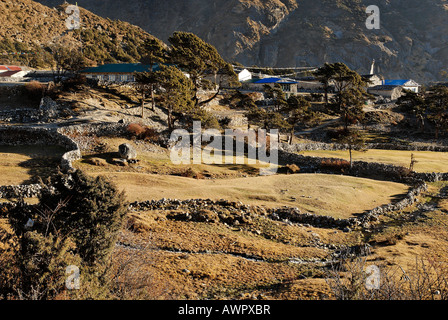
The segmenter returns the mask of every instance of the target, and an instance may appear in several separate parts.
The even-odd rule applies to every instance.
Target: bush
[[[128,125],[127,130],[131,137],[138,139],[152,141],[154,142],[159,140],[160,137],[158,132],[154,129],[136,123],[132,123]]]
[[[325,169],[333,171],[340,171],[342,172],[349,169],[350,167],[350,162],[342,159],[326,159],[322,160],[320,165],[322,169]]]
[[[62,83],[62,88],[64,91],[72,89],[75,89],[87,83],[87,78],[83,75],[77,75],[73,77],[65,80]]]

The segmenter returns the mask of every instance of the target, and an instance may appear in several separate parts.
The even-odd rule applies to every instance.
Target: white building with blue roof
[[[416,82],[415,81],[410,79],[405,79],[407,80],[384,80],[382,85],[389,86],[396,86],[400,87],[404,90],[408,90],[417,93],[419,93],[420,85]]]

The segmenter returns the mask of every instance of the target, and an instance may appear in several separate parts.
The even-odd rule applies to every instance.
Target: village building
[[[378,86],[369,87],[367,90],[370,94],[381,97],[390,99],[392,101],[396,100],[403,95],[403,89],[401,86],[395,85],[376,85]]]
[[[215,84],[225,88],[229,88],[233,86],[234,84],[234,78],[232,82],[231,83],[231,78],[228,74],[224,73],[219,73],[209,72],[202,77],[203,80],[206,80],[210,81]],[[252,74],[249,70],[245,69],[240,70],[238,69],[234,69],[235,72],[237,76],[237,78],[239,82],[250,81],[252,78]]]
[[[28,71],[24,70],[20,67],[18,66],[14,66],[0,65],[0,81],[2,82],[21,81],[28,73]]]
[[[249,70],[245,69],[241,70],[243,71],[238,72],[238,81],[242,82],[243,81],[247,81],[252,79],[252,74]]]
[[[248,80],[242,82],[243,89],[257,91],[263,91],[266,84],[267,85],[273,87],[277,84],[279,84],[285,94],[286,99],[287,98],[298,93],[298,82],[294,80],[284,78],[270,77],[271,78],[255,79]]]
[[[398,86],[402,87],[403,90],[407,90],[411,91],[415,93],[419,93],[420,89],[420,85],[416,82],[413,80],[410,79],[406,80],[385,80],[383,81],[383,85],[387,85]]]
[[[362,75],[362,79],[366,82],[367,86],[367,88],[372,87],[379,86],[377,85],[382,85],[384,80],[379,76],[375,74],[370,74],[368,75]]]
[[[134,73],[139,72],[148,72],[155,71],[159,70],[159,66],[156,64],[151,67],[150,65],[145,65],[138,63],[130,63],[126,64],[107,64],[95,67],[86,68],[79,73],[85,75],[87,79],[108,82],[134,82],[135,78]]]
[[[303,77],[294,79],[298,82],[297,87],[298,85],[298,91],[301,92],[310,92],[315,93],[324,91],[323,85],[319,80],[312,76],[307,76],[309,77]]]

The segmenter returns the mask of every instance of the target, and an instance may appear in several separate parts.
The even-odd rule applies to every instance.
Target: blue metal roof
[[[280,78],[263,78],[265,79],[261,79],[255,82],[257,84],[261,84],[276,83],[280,81],[282,79]]]
[[[409,81],[411,80],[384,80],[384,85],[387,85],[402,86],[404,85]]]
[[[272,78],[267,78],[261,79],[257,81],[256,81],[253,83],[260,84],[268,84],[272,83],[289,84],[294,84],[299,82],[297,82],[288,80],[280,78],[270,77]]]
[[[81,71],[83,73],[126,73],[143,72],[147,72],[151,71],[151,65],[145,65],[138,63],[130,63],[126,64],[107,64],[95,67],[87,68]],[[160,69],[158,64],[154,64],[153,72]]]

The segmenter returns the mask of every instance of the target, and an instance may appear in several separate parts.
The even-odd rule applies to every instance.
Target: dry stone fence
[[[251,213],[262,214],[272,219],[290,223],[307,224],[321,227],[336,228],[347,230],[356,226],[368,227],[370,223],[376,221],[380,215],[393,211],[401,210],[415,203],[419,195],[427,189],[426,182],[443,181],[448,181],[448,173],[427,173],[405,172],[402,167],[378,163],[355,161],[352,168],[342,174],[361,177],[392,181],[408,184],[411,188],[406,196],[398,202],[380,206],[353,218],[343,219],[302,212],[298,208],[288,207],[269,209],[223,200],[214,201],[209,199],[183,200],[175,200],[166,199],[141,202],[131,204],[129,209],[150,210],[182,210],[170,218],[175,219],[195,220],[220,219],[231,224],[244,222],[243,217],[249,217]],[[122,123],[90,124],[70,126],[59,128],[0,126],[0,145],[55,145],[63,147],[66,151],[61,158],[61,171],[70,172],[74,170],[72,162],[81,158],[81,151],[88,148],[89,137],[96,136],[122,136],[126,134],[126,124]],[[322,162],[329,159],[316,157],[304,156],[296,153],[297,151],[322,149],[327,150],[342,150],[347,146],[339,145],[319,144],[293,145],[281,144],[278,151],[279,161],[288,164],[295,164],[301,168],[300,173],[341,173],[322,168]],[[0,187],[0,198],[35,197],[40,194],[41,186],[33,183],[33,185],[5,186]],[[445,147],[436,147],[430,151],[448,151]],[[204,216],[200,214],[206,209],[214,208],[210,217],[210,211]],[[73,136],[86,138],[85,140],[78,138],[74,141]]]

